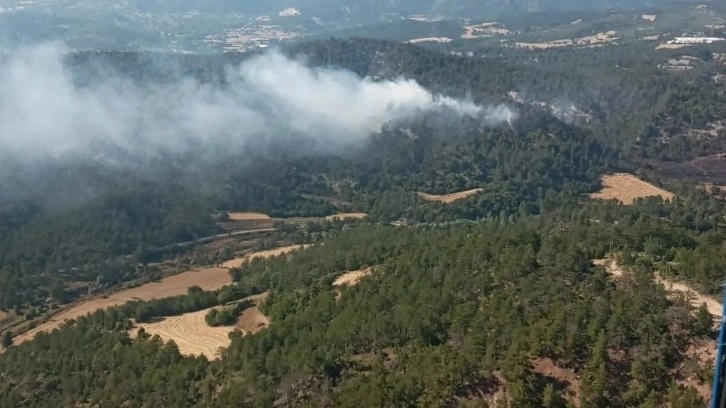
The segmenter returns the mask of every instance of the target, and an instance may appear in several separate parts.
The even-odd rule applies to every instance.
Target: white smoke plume
[[[224,88],[201,83],[191,78],[180,79],[171,83],[140,87],[125,79],[111,77],[91,86],[76,86],[63,63],[64,48],[54,43],[11,55],[8,61],[0,66],[0,151],[24,157],[36,158],[68,152],[84,154],[91,153],[99,146],[110,146],[134,154],[153,154],[168,149],[179,151],[206,144],[245,146],[263,138],[280,137],[284,129],[288,137],[307,137],[325,143],[343,144],[359,141],[388,122],[418,114],[442,110],[476,118],[490,125],[511,121],[515,114],[505,106],[485,108],[469,102],[432,94],[413,80],[373,81],[346,71],[310,67],[272,51],[252,58],[228,70],[227,84]]]

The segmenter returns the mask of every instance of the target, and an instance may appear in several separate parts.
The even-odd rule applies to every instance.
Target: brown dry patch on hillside
[[[271,217],[267,215],[262,213],[250,212],[229,212],[228,215],[228,219],[232,221],[252,221],[271,220]]]
[[[261,294],[249,297],[247,299],[255,303],[255,305],[243,311],[234,326],[245,334],[254,334],[269,326],[270,322],[268,317],[259,310],[259,306],[267,299],[269,293],[267,292]]]
[[[591,194],[590,197],[605,200],[616,199],[626,205],[631,205],[635,199],[653,196],[660,196],[665,200],[671,200],[676,196],[669,192],[644,181],[631,174],[622,173],[604,175],[602,178],[603,187],[601,191]]]
[[[150,323],[137,323],[136,327],[130,333],[133,338],[137,335],[140,327],[151,335],[157,335],[166,342],[172,340],[176,343],[181,354],[188,356],[196,356],[203,355],[211,360],[220,358],[220,349],[228,347],[231,342],[228,334],[235,330],[233,326],[211,327],[205,322],[205,316],[212,309],[206,309],[201,311],[165,318],[161,321]]]
[[[4,320],[8,317],[8,313],[6,312],[4,312],[0,310],[0,322]]]
[[[484,189],[479,188],[473,189],[449,194],[441,195],[436,195],[420,192],[416,193],[422,198],[427,201],[434,202],[438,202],[448,204],[458,200],[463,199],[478,193]]]
[[[715,340],[708,338],[696,338],[691,341],[684,354],[685,358],[676,370],[675,375],[678,386],[693,388],[705,401],[709,401],[711,394],[711,384],[707,382],[702,382],[698,377],[698,371],[705,367],[709,367],[714,362],[717,344]]]
[[[340,213],[327,216],[324,218],[328,221],[331,221],[351,219],[362,219],[368,216],[367,215],[366,213],[359,212],[355,212],[353,213]]]
[[[302,245],[294,245],[255,252],[225,262],[220,266],[227,269],[235,268],[239,267],[246,262],[256,258],[262,258],[264,259],[289,253],[295,250],[302,250],[310,246],[309,244],[304,244]]]
[[[556,389],[561,390],[564,397],[573,403],[575,407],[579,407],[580,395],[580,379],[573,369],[559,367],[551,358],[541,358],[533,361],[532,366],[532,372],[545,378],[546,382],[553,382]]]

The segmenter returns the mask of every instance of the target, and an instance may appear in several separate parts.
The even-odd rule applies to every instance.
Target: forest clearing
[[[484,190],[481,188],[474,189],[458,192],[442,195],[436,195],[420,192],[417,193],[420,197],[427,201],[432,202],[437,202],[447,204],[451,203],[458,200],[463,199],[478,193]]]
[[[225,262],[221,266],[224,268],[230,269],[239,267],[247,261],[257,258],[268,258],[281,255],[286,254],[295,250],[302,250],[308,248],[310,244],[305,244],[301,245],[292,245],[273,249],[254,252]]]
[[[149,323],[136,323],[134,328],[129,332],[132,338],[136,337],[140,328],[152,336],[157,335],[166,342],[172,340],[176,343],[182,355],[191,356],[203,355],[212,360],[220,358],[220,349],[228,346],[231,342],[228,335],[236,328],[229,326],[210,327],[205,320],[205,316],[212,308],[176,316],[166,317],[157,322]]]
[[[26,332],[15,337],[14,342],[19,344],[32,339],[40,332],[49,332],[59,327],[63,322],[81,317],[94,312],[123,304],[129,301],[140,300],[144,301],[182,295],[186,294],[189,287],[198,286],[204,290],[215,290],[232,282],[228,270],[223,268],[210,268],[192,270],[168,277],[156,282],[151,282],[135,288],[125,290],[103,297],[86,300],[53,316],[49,320]]]
[[[159,322],[145,323],[135,323],[135,327],[130,330],[131,337],[136,337],[140,327],[152,336],[157,335],[165,341],[173,340],[177,345],[181,354],[188,356],[196,356],[203,355],[212,361],[221,357],[220,349],[228,347],[231,342],[229,334],[237,329],[246,334],[253,334],[269,325],[269,319],[261,313],[258,306],[267,298],[268,292],[260,294],[251,296],[243,300],[252,301],[254,305],[244,310],[234,325],[213,327],[206,322],[205,317],[209,311],[218,307],[214,307],[195,312],[163,318]]]
[[[40,332],[49,332],[59,327],[63,322],[83,316],[94,312],[123,304],[129,301],[138,300],[145,301],[164,298],[186,294],[188,289],[193,286],[197,286],[206,291],[215,290],[232,283],[228,268],[238,267],[247,260],[255,258],[266,258],[286,253],[296,249],[304,249],[307,245],[297,245],[256,252],[247,255],[224,263],[221,267],[200,268],[167,277],[157,282],[151,282],[138,287],[125,290],[100,298],[89,299],[58,313],[36,327],[15,337],[14,342],[19,344],[32,339]]]
[[[348,272],[342,275],[335,280],[332,285],[336,287],[339,286],[354,286],[359,283],[361,279],[372,274],[374,269],[369,267],[369,268],[353,271]]]
[[[626,205],[632,205],[635,199],[653,196],[659,196],[667,201],[672,200],[675,196],[671,193],[642,180],[631,174],[623,173],[603,175],[602,180],[603,187],[599,192],[589,195],[592,198],[608,200],[612,199],[616,199]]]
[[[231,212],[227,214],[230,221],[254,221],[269,220],[272,218],[267,215],[262,213],[250,212]]]
[[[355,212],[353,213],[340,213],[327,216],[324,218],[328,221],[340,221],[350,219],[362,219],[368,216],[367,215],[366,213],[359,212]]]

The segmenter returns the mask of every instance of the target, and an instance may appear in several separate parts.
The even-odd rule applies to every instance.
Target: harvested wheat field
[[[624,173],[616,173],[618,174],[603,175],[602,180],[603,187],[601,191],[591,194],[591,198],[608,200],[612,199],[616,199],[626,205],[632,205],[635,199],[653,196],[659,196],[666,200],[672,200],[675,196],[671,193],[639,179],[635,175]]]
[[[262,213],[248,212],[232,212],[227,214],[230,221],[264,221],[271,220],[271,217],[267,215]]]
[[[367,215],[366,213],[356,212],[354,213],[340,213],[327,216],[324,218],[328,221],[337,221],[349,219],[362,219],[368,216]]]
[[[420,192],[416,193],[422,198],[427,201],[434,202],[438,202],[448,204],[458,200],[463,199],[478,193],[484,189],[478,188],[470,190],[464,191],[443,195],[436,195]]]
[[[308,248],[310,244],[304,244],[302,245],[294,245],[255,252],[227,261],[222,264],[222,268],[230,269],[239,267],[247,261],[257,258],[269,258],[271,257],[289,253],[295,250],[302,250]]]
[[[224,266],[220,268],[211,267],[192,270],[165,278],[158,282],[151,282],[138,287],[111,294],[105,298],[98,298],[87,300],[60,312],[47,321],[24,333],[15,337],[15,343],[18,344],[33,339],[38,332],[49,332],[58,327],[64,322],[73,319],[134,300],[147,300],[163,298],[186,294],[189,287],[198,286],[204,290],[215,290],[232,283],[228,268],[235,266]],[[264,258],[289,252],[294,249],[303,249],[308,245],[298,245],[251,253],[242,258],[230,261],[224,264],[239,262],[238,266],[245,260],[260,257]]]
[[[229,346],[231,342],[229,334],[236,330],[241,330],[244,334],[255,333],[269,325],[269,319],[259,311],[258,305],[267,298],[268,292],[257,295],[251,296],[244,300],[254,301],[255,305],[245,310],[234,326],[213,327],[208,325],[205,320],[206,313],[215,308],[210,308],[200,311],[165,318],[159,322],[147,323],[139,323],[129,332],[134,338],[137,334],[139,328],[143,328],[146,332],[152,335],[157,335],[165,341],[173,340],[177,345],[182,355],[195,356],[203,355],[211,360],[220,358],[220,350]]]
[[[166,342],[172,340],[176,343],[182,355],[191,356],[203,355],[212,360],[220,357],[220,349],[228,347],[231,342],[228,334],[235,330],[233,326],[210,327],[205,320],[205,316],[212,308],[177,316],[168,317],[158,322],[150,323],[138,323],[135,328],[131,330],[131,336],[136,337],[139,328],[143,328],[149,335],[157,335]]]
[[[372,274],[373,272],[373,268],[368,268],[360,270],[347,272],[339,277],[333,282],[332,286],[353,286],[359,283],[361,279]]]
[[[129,289],[112,294],[105,298],[90,299],[59,313],[46,322],[14,338],[17,344],[33,339],[38,332],[49,332],[58,327],[65,321],[81,317],[87,314],[119,305],[134,300],[150,300],[186,294],[189,287],[198,286],[205,290],[215,290],[231,283],[231,278],[227,269],[221,268],[202,268],[167,277],[158,282],[151,282],[135,288]]]

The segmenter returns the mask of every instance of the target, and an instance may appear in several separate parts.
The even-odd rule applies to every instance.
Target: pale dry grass
[[[678,49],[690,46],[690,44],[677,44],[663,43],[665,44],[661,44],[656,47],[656,50],[665,49]]]
[[[244,264],[246,262],[256,258],[262,258],[264,259],[289,253],[295,250],[302,250],[312,245],[307,244],[301,245],[294,245],[255,252],[224,262],[221,266],[226,269],[237,268]]]
[[[55,315],[51,319],[20,335],[15,338],[15,343],[18,344],[33,339],[39,332],[49,332],[59,327],[63,322],[81,317],[94,312],[123,304],[129,301],[138,300],[146,301],[186,294],[189,287],[198,286],[204,290],[215,290],[232,282],[228,269],[220,268],[202,268],[185,272],[165,278],[157,282],[151,282],[135,288],[129,289],[112,294],[105,298],[97,298],[84,301]]]
[[[478,193],[484,189],[478,188],[470,190],[464,191],[449,194],[441,195],[436,195],[419,192],[418,195],[422,198],[427,201],[434,202],[438,202],[448,204],[458,200],[463,199]]]
[[[0,321],[3,321],[4,320],[9,316],[7,312],[0,311]]]
[[[219,358],[221,349],[228,347],[231,342],[229,334],[236,330],[240,330],[245,334],[253,334],[269,325],[269,319],[259,311],[258,305],[267,298],[268,292],[252,296],[245,299],[253,302],[256,304],[243,312],[234,326],[210,327],[205,320],[205,316],[212,308],[196,312],[166,318],[158,322],[148,323],[137,323],[131,331],[132,337],[136,336],[140,327],[152,335],[158,335],[165,341],[173,340],[177,345],[181,354],[189,356],[196,356],[203,355],[211,360]]]
[[[129,301],[138,300],[146,301],[154,299],[158,299],[186,294],[189,287],[198,286],[204,290],[215,290],[232,283],[228,268],[241,265],[244,260],[260,257],[265,258],[289,252],[294,249],[303,249],[309,245],[298,245],[251,253],[242,258],[226,262],[222,267],[212,267],[195,269],[165,278],[157,282],[151,282],[138,287],[111,294],[104,298],[97,298],[86,300],[70,306],[53,316],[47,321],[28,331],[17,336],[14,340],[16,344],[31,340],[40,332],[49,332],[59,327],[63,323],[69,320],[78,318],[94,312],[123,304]]]
[[[248,212],[232,212],[227,214],[230,221],[267,221],[271,220],[271,217],[267,215],[262,213]]]
[[[439,43],[448,43],[454,40],[450,39],[452,38],[444,37],[427,37],[425,38],[420,38],[412,39],[405,42],[409,43],[414,44],[430,42]]]
[[[177,345],[181,354],[188,356],[196,356],[203,355],[211,360],[220,358],[220,350],[229,346],[231,342],[229,334],[236,329],[231,326],[210,327],[205,320],[205,316],[212,308],[177,316],[168,317],[158,322],[148,323],[137,323],[135,328],[131,332],[131,336],[135,337],[138,333],[138,329],[142,328],[150,335],[157,335],[166,342],[173,340]]]
[[[325,217],[326,220],[331,221],[339,220],[354,219],[362,219],[368,216],[367,215],[366,213],[356,212],[354,213],[341,213],[330,215]]]
[[[666,200],[673,200],[674,194],[639,179],[635,175],[624,173],[619,173],[615,174],[605,175],[602,177],[603,189],[600,191],[589,196],[598,199],[606,199],[604,200],[616,199],[626,205],[632,205],[635,199],[653,196],[659,196]]]
[[[353,286],[359,283],[361,279],[372,274],[373,272],[373,268],[368,268],[360,270],[347,272],[339,277],[333,282],[333,286]]]
[[[464,33],[460,38],[467,39],[471,39],[484,38],[496,35],[501,36],[506,36],[512,34],[512,32],[502,25],[498,23],[492,22],[494,23],[484,23],[476,25],[470,25],[464,26]]]

